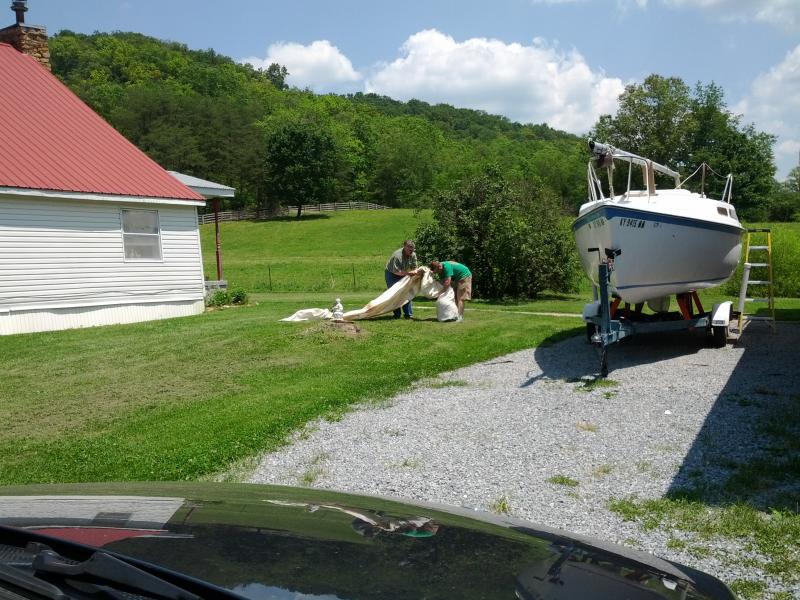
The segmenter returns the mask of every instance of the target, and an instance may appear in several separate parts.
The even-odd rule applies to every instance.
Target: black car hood
[[[481,598],[560,599],[564,598],[641,599],[702,599],[734,597],[721,582],[706,574],[646,554],[514,520],[432,505],[412,505],[388,499],[300,488],[237,484],[132,483],[43,486],[0,488],[0,524],[35,530],[42,534],[94,546],[175,570],[260,600],[346,600],[400,598]]]

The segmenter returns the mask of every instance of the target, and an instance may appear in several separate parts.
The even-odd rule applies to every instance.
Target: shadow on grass
[[[800,321],[800,308],[784,308],[786,309],[776,308],[775,311],[775,318],[779,321]],[[755,314],[763,316],[769,316],[768,310],[760,310]]]
[[[744,503],[760,510],[779,509],[794,513],[800,512],[800,350],[800,324],[779,324],[777,334],[770,333],[766,324],[749,325],[739,342],[744,351],[738,364],[713,406],[671,485],[667,497],[720,505]]]

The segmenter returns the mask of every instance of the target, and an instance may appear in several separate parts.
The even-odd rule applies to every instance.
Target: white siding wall
[[[0,196],[0,334],[137,321],[202,312],[204,288],[196,210],[194,206],[152,205],[124,205],[116,203],[44,199],[17,199]],[[125,261],[121,225],[121,208],[158,210],[161,234],[162,261]]]

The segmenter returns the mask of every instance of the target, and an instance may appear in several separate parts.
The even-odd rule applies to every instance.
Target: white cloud
[[[545,122],[556,128],[578,133],[586,132],[602,113],[614,113],[617,108],[617,98],[624,88],[622,81],[592,70],[577,51],[562,52],[540,39],[535,39],[531,45],[509,44],[494,39],[474,38],[459,42],[436,30],[424,30],[409,37],[402,47],[402,57],[382,66],[365,82],[365,90],[403,100],[414,98],[433,103],[447,103],[455,106],[485,110],[490,113],[504,115],[515,121],[536,123]]]
[[[353,67],[351,61],[327,40],[317,40],[308,45],[281,42],[270,45],[265,58],[250,57],[242,59],[240,62],[252,64],[256,68],[266,68],[274,62],[286,67],[289,73],[287,84],[301,88],[310,88],[318,92],[326,92],[340,90],[343,85],[361,81],[361,76]]]
[[[800,30],[800,0],[663,0],[666,5],[673,7],[688,7],[709,10],[724,20],[758,21],[782,27],[788,30]]]
[[[776,160],[778,164],[778,178],[782,179],[797,162],[797,153],[800,148],[800,75],[800,44],[786,55],[783,61],[766,72],[758,76],[751,86],[748,96],[732,108],[734,112],[742,113],[747,121],[754,121],[759,128],[779,136],[775,149]]]

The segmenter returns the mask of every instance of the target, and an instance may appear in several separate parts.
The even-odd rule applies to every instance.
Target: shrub
[[[476,297],[498,299],[506,297],[534,297],[543,291],[571,292],[576,289],[580,271],[571,233],[562,221],[559,202],[538,180],[514,184],[503,178],[498,169],[489,167],[485,173],[448,192],[440,194],[434,201],[434,222],[418,228],[415,238],[420,259],[426,262],[433,260],[455,260],[468,266],[473,274],[473,292]]]
[[[210,294],[206,299],[206,306],[217,307],[227,305],[231,303],[230,294],[227,289],[219,289]]]
[[[247,303],[248,297],[247,293],[243,290],[239,289],[230,290],[224,289],[218,289],[206,298],[206,306],[219,307],[229,305],[243,305]]]
[[[235,289],[230,292],[230,302],[235,305],[242,305],[247,304],[248,298],[248,294],[244,290],[240,289]]]
[[[790,222],[800,220],[800,193],[787,191],[777,191],[770,197],[768,206],[769,210],[768,215],[768,220],[772,222]]]

